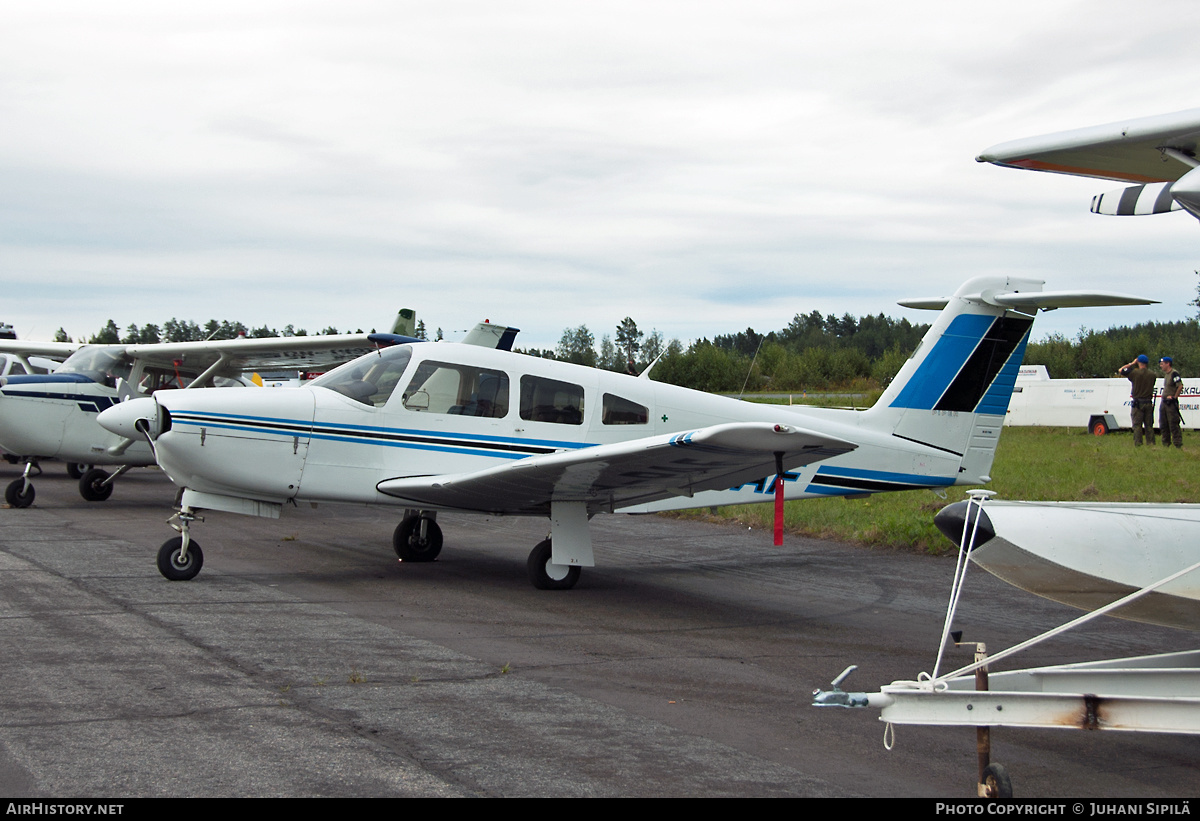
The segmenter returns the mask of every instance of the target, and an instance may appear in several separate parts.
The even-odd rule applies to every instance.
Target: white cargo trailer
[[[1083,427],[1097,436],[1113,430],[1131,429],[1130,400],[1130,381],[1122,377],[1082,379],[1051,379],[1044,365],[1025,365],[1020,368],[1004,425],[1019,426],[1044,426]],[[1179,406],[1185,429],[1200,430],[1200,386],[1189,384],[1187,378]],[[1161,393],[1161,375],[1154,390],[1157,398]]]

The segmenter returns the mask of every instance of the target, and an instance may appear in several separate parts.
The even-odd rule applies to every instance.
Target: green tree
[[[616,331],[616,347],[623,358],[621,365],[621,370],[629,370],[636,367],[644,333],[640,331],[632,318],[626,317],[618,325]]]
[[[594,346],[594,336],[585,324],[574,328],[565,329],[556,350],[556,358],[571,363],[595,367],[597,363],[597,358]]]
[[[116,344],[120,343],[120,333],[118,327],[112,319],[109,319],[105,327],[100,332],[89,339],[89,342],[95,344]]]
[[[54,336],[54,342],[64,342],[69,343],[73,341],[66,333],[64,329],[60,327]]]

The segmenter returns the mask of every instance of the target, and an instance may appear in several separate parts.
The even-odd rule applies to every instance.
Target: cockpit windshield
[[[365,355],[341,366],[312,381],[309,386],[327,388],[364,404],[382,408],[398,383],[412,356],[411,346],[407,345],[397,345],[378,352]]]
[[[75,373],[80,374],[109,387],[115,387],[117,378],[129,379],[131,371],[131,363],[125,355],[124,349],[105,346],[89,347],[81,349],[69,357],[57,370],[58,374]]]

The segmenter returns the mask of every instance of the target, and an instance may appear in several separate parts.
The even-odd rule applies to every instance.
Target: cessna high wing
[[[218,383],[245,384],[241,374],[276,369],[325,370],[383,346],[421,341],[412,336],[414,313],[405,308],[398,316],[392,333],[329,335],[129,345],[86,345],[75,343],[37,343],[0,340],[0,352],[11,350],[50,356],[71,354],[54,374],[0,377],[0,448],[25,459],[25,474],[7,487],[5,497],[11,507],[28,507],[36,498],[31,478],[40,472],[39,459],[61,458],[77,468],[81,495],[88,501],[104,501],[112,495],[114,480],[132,467],[154,465],[154,456],[144,437],[115,436],[97,423],[97,414],[121,401],[180,388],[196,389]],[[482,322],[468,333],[465,342],[475,345],[510,347],[518,329]],[[95,465],[118,466],[112,474]]]
[[[1200,140],[1200,108],[1175,113],[1142,118],[1007,142],[988,148],[977,157],[977,161],[1008,167],[1137,183],[1133,185],[1095,196],[1091,208],[1094,213],[1123,216],[1156,214],[1183,209],[1200,220],[1200,175],[1197,145]]]
[[[1143,304],[1150,301],[1124,295],[1041,291],[1041,280],[981,276],[964,284],[953,297],[916,303],[944,307],[921,344],[873,409],[863,412],[758,405],[630,376],[500,351],[441,344],[398,345],[357,359],[294,391],[176,391],[131,401],[104,411],[99,422],[119,436],[153,441],[159,464],[182,491],[173,526],[181,533],[159,549],[158,568],[169,580],[194,578],[204,558],[189,529],[202,509],[276,517],[287,502],[320,501],[392,505],[408,509],[393,535],[393,547],[402,561],[432,561],[443,547],[436,511],[548,517],[550,537],[533,548],[526,565],[533,585],[543,589],[570,589],[584,567],[594,565],[588,521],[597,512],[632,512],[768,501],[775,496],[779,541],[782,500],[985,483],[1036,310],[1083,304]]]
[[[1200,504],[1171,504],[999,501],[988,500],[985,506],[961,501],[942,509],[934,521],[945,536],[958,543],[968,517],[975,534],[970,557],[974,563],[1016,587],[1089,612],[1200,563]],[[1159,586],[1110,613],[1116,617],[1200,632],[1200,570]]]

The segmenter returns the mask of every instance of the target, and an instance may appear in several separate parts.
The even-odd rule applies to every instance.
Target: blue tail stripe
[[[932,409],[968,360],[994,321],[993,316],[976,314],[960,314],[953,319],[945,331],[893,402],[890,407],[920,409]]]

